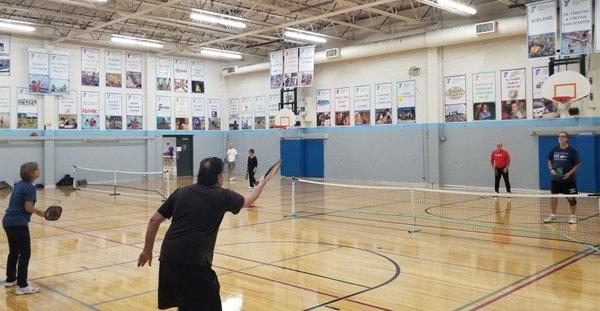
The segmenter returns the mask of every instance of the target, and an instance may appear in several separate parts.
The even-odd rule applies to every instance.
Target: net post
[[[121,194],[119,193],[117,193],[117,173],[116,171],[112,174],[114,174],[113,193],[109,194],[109,196],[116,196]]]
[[[297,179],[294,177],[292,177],[292,186],[291,190],[292,194],[291,209],[291,217],[295,217],[297,216],[295,204],[295,191],[296,183]]]
[[[78,183],[77,185],[76,172],[76,167],[74,164],[72,167],[73,184],[72,187],[73,185],[73,190],[79,190]]]
[[[416,233],[420,231],[420,229],[417,224],[416,218],[417,218],[416,212],[415,201],[415,190],[416,189],[412,188],[410,190],[411,206],[412,222],[411,226],[408,231],[410,233]]]

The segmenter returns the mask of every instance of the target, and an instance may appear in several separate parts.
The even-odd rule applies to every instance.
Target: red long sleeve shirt
[[[496,149],[494,149],[491,154],[490,162],[494,167],[499,168],[503,168],[507,167],[510,163],[510,158],[509,153],[505,150],[503,149],[499,151]]]

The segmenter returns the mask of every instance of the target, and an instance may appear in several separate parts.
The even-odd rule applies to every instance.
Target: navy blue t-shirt
[[[25,202],[29,201],[32,202],[37,202],[36,193],[36,188],[34,184],[29,182],[21,181],[15,184],[10,198],[9,205],[3,219],[3,227],[27,226],[30,221],[31,214],[26,211],[25,206]]]
[[[557,176],[551,176],[555,180],[562,180],[562,176],[567,173],[576,165],[580,162],[578,153],[576,149],[570,146],[564,149],[559,146],[555,146],[550,152],[548,156],[548,160],[552,162],[552,166],[557,173]],[[575,173],[567,180],[570,181],[575,179]]]

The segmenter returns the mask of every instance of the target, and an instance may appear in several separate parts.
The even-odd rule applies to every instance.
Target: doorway
[[[193,136],[189,135],[179,135],[175,136],[163,136],[162,156],[163,160],[163,170],[169,170],[169,178],[193,176]]]

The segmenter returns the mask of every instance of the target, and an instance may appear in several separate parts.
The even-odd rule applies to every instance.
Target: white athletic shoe
[[[30,286],[23,288],[17,286],[15,293],[17,295],[34,294],[38,292],[39,292],[39,288],[34,287]]]
[[[17,283],[16,279],[15,281],[11,282],[4,281],[0,281],[0,286],[9,287],[15,286]]]
[[[577,217],[575,215],[571,215],[568,222],[570,224],[576,224],[577,222]]]
[[[551,223],[555,221],[556,219],[556,215],[554,214],[550,214],[544,221],[544,223]]]

